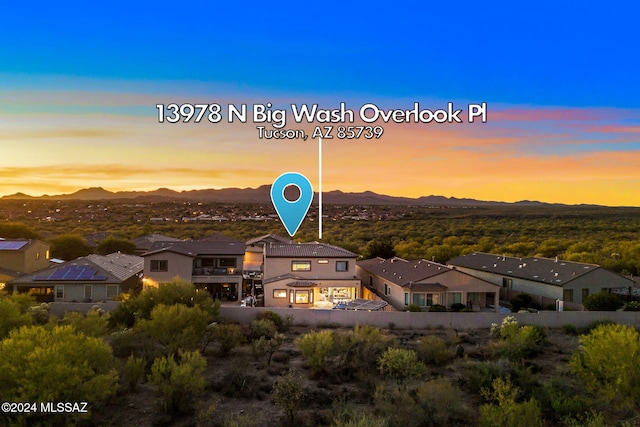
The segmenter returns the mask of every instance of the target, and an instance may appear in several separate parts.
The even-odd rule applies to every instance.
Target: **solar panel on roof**
[[[36,281],[45,281],[49,280],[54,281],[60,281],[64,280],[69,281],[100,281],[105,280],[109,277],[102,275],[97,275],[98,271],[94,267],[86,265],[65,265],[57,268],[53,271],[35,276],[33,280]]]
[[[28,242],[26,241],[0,241],[0,250],[18,250],[25,246]]]

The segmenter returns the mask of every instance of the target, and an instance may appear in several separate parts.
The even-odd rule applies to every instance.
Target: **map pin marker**
[[[272,202],[277,212],[289,235],[293,237],[302,223],[310,207],[313,197],[313,189],[309,180],[304,176],[295,172],[290,172],[280,175],[272,184],[270,193]],[[286,188],[292,186],[299,188],[299,196],[297,200],[291,201],[287,200],[284,193]]]

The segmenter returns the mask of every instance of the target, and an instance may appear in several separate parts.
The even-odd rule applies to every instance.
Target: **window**
[[[45,254],[45,258],[48,259],[50,259],[50,251],[48,250],[46,250]]]
[[[384,295],[388,296],[391,295],[391,289],[389,285],[385,283],[384,286]]]
[[[236,263],[236,258],[220,258],[219,263],[220,267],[231,267],[235,268],[237,266]]]
[[[426,301],[426,294],[422,293],[414,293],[413,296],[413,304],[423,307],[427,306]]]
[[[84,297],[85,301],[89,301],[92,299],[93,295],[93,286],[91,285],[85,285],[84,288]]]
[[[109,298],[113,298],[117,296],[118,292],[118,286],[116,285],[107,285],[106,288],[106,297]]]
[[[461,303],[462,299],[462,293],[460,292],[451,292],[447,294],[447,305],[450,306],[453,304],[457,303]]]
[[[405,291],[404,296],[404,304],[405,306],[409,305],[409,293],[406,293]]]
[[[340,272],[344,272],[348,271],[348,261],[336,261],[336,271]]]
[[[36,260],[39,260],[40,258],[40,252],[36,252],[35,256],[36,254]]]
[[[567,289],[565,289],[563,293],[563,300],[566,302],[573,302],[573,290]]]
[[[313,302],[312,293],[308,290],[296,290],[295,293],[295,303],[298,304],[308,304],[312,302]]]
[[[58,299],[64,299],[64,285],[56,285],[55,289],[56,291],[55,298]]]
[[[150,270],[153,272],[167,272],[168,270],[168,260],[151,260],[150,265]]]
[[[323,259],[319,259],[318,262],[318,264],[328,264],[329,262],[329,260]]]
[[[291,270],[292,271],[311,271],[311,261],[292,261]]]
[[[287,296],[287,290],[285,289],[274,289],[273,292],[273,298],[286,298]]]
[[[582,291],[582,299],[584,300],[585,298],[589,296],[589,289],[587,288],[583,288]]]
[[[467,295],[467,301],[470,302],[475,303],[479,303],[480,301],[480,293],[478,292],[469,292]]]
[[[513,279],[509,278],[503,278],[503,287],[505,287],[509,289],[512,289]]]

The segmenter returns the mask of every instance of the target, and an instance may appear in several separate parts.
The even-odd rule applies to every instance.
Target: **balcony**
[[[241,271],[235,267],[194,267],[192,274],[194,276],[217,276],[236,275],[240,275]]]

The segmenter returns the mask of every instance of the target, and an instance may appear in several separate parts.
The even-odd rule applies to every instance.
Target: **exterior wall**
[[[249,325],[261,311],[272,310],[284,318],[288,315],[292,316],[293,325],[299,326],[320,327],[334,326],[351,327],[364,324],[384,328],[406,329],[453,328],[464,330],[483,328],[489,329],[492,323],[500,324],[503,318],[508,315],[497,313],[458,313],[452,312],[432,313],[347,311],[343,310],[303,310],[284,308],[247,308],[223,306],[220,309],[221,318]],[[640,312],[599,312],[579,311],[565,312],[543,311],[536,314],[530,313],[508,314],[516,318],[520,325],[537,325],[553,328],[559,328],[566,324],[572,324],[579,328],[585,328],[595,321],[603,319],[609,319],[618,323],[640,327]]]
[[[313,258],[305,257],[286,258],[272,257],[265,258],[264,269],[264,279],[291,273],[309,280],[318,279],[354,279],[356,274],[356,265],[355,258],[325,258],[317,257]],[[292,271],[292,261],[311,261],[311,271]],[[336,271],[336,261],[348,261],[348,268],[346,272]],[[327,260],[328,264],[320,264],[318,260]]]
[[[76,283],[72,284],[68,283],[47,283],[47,286],[53,286],[54,290],[54,297],[56,294],[56,286],[64,285],[64,294],[62,299],[54,298],[54,302],[87,302],[110,301],[114,299],[107,296],[107,285],[112,285],[117,286],[116,295],[120,293],[121,289],[119,285],[113,284],[98,283],[92,282],[94,283]],[[85,285],[92,286],[92,297],[90,301],[85,301]]]
[[[566,283],[563,289],[572,290],[573,292],[573,303],[582,304],[582,289],[589,289],[589,294],[598,293],[604,288],[610,289],[613,288],[626,288],[633,285],[632,281],[614,273],[599,267],[591,272]]]
[[[24,273],[30,273],[47,268],[49,265],[47,254],[50,248],[49,244],[38,240],[33,242],[23,251],[0,251],[0,268],[4,268],[8,270],[16,271]]]
[[[151,279],[158,283],[168,282],[177,276],[188,281],[192,281],[193,263],[193,258],[172,252],[165,251],[143,257],[144,259],[144,277]],[[167,272],[151,272],[151,260],[168,260],[168,267]]]
[[[455,268],[460,271],[465,272],[471,275],[498,285],[502,288],[504,278],[512,279],[512,285],[511,289],[513,290],[541,296],[555,300],[558,299],[563,300],[563,288],[560,286],[551,285],[503,275],[456,266]]]

